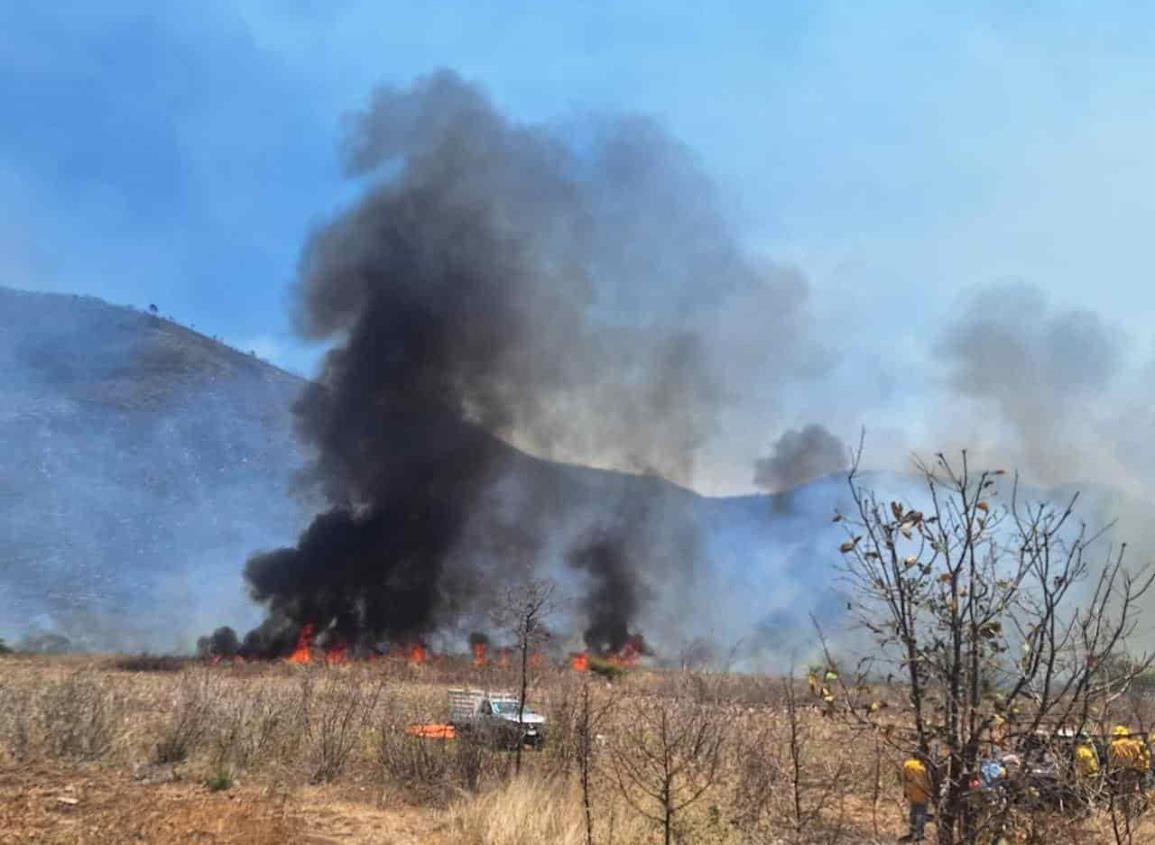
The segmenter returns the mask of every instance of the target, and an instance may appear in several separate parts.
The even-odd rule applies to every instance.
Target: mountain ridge
[[[224,623],[242,630],[259,622],[262,610],[249,601],[241,571],[251,554],[292,544],[322,504],[299,479],[308,453],[295,439],[292,407],[306,380],[163,317],[89,297],[0,289],[0,636],[13,643],[30,634],[61,634],[83,649],[189,651],[197,637]],[[548,461],[505,445],[503,465],[516,487],[553,491],[566,510],[562,530],[573,535],[601,521],[619,519],[625,505],[644,497],[659,514],[650,529],[662,535],[649,559],[638,561],[644,597],[637,622],[647,639],[668,654],[704,638],[725,651],[740,641],[750,661],[804,652],[812,639],[809,615],[836,620],[844,603],[835,587],[839,535],[829,516],[850,506],[845,476],[828,476],[784,493],[710,497],[657,477]],[[559,552],[547,565],[566,589],[581,590],[584,583]],[[893,495],[910,495],[914,479],[884,473],[870,477]],[[447,643],[459,639],[477,619],[443,620]],[[693,549],[675,548],[689,536]]]

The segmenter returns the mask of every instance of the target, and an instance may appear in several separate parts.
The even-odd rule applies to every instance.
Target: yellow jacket
[[[918,804],[929,803],[931,795],[931,790],[929,773],[925,764],[916,758],[909,758],[903,763],[902,776],[905,797],[911,804]]]
[[[1150,769],[1150,752],[1145,743],[1133,737],[1122,737],[1110,741],[1108,748],[1108,760],[1112,769],[1145,772]]]
[[[1075,768],[1078,775],[1082,777],[1090,777],[1096,775],[1099,771],[1099,763],[1097,755],[1093,747],[1085,742],[1076,747],[1075,752]]]

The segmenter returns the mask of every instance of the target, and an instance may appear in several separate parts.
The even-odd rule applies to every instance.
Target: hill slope
[[[252,549],[279,543],[298,528],[304,514],[287,493],[293,471],[301,460],[292,438],[290,407],[302,383],[297,378],[171,322],[89,298],[0,290],[0,635],[15,637],[35,629],[51,629],[92,648],[171,648],[186,644],[212,617],[243,611],[245,601],[238,567]]]
[[[240,571],[252,552],[291,543],[314,509],[293,494],[293,476],[304,460],[292,434],[292,405],[302,380],[164,319],[89,298],[0,290],[0,636],[16,639],[30,630],[59,631],[81,647],[129,649],[188,649],[198,635],[223,622],[242,628],[257,621],[260,612],[247,601]],[[745,654],[780,654],[812,639],[807,614],[836,615],[840,602],[829,584],[837,537],[827,517],[844,496],[844,481],[828,478],[783,495],[708,499],[662,480],[546,462],[510,450],[508,477],[528,490],[552,490],[567,515],[563,531],[581,531],[638,501],[648,502],[649,530],[660,536],[638,566],[641,570],[640,627],[667,655],[705,636],[726,649],[741,640]],[[559,558],[545,564],[574,591],[582,591],[582,577]],[[516,493],[503,505],[517,507]]]

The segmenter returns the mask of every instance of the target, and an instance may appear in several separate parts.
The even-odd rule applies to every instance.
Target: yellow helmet
[[[1128,727],[1121,725],[1116,725],[1112,731],[1112,735],[1116,737],[1127,737],[1130,735],[1130,731]]]

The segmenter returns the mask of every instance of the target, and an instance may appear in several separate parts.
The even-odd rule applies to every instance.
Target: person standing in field
[[[905,760],[902,766],[902,778],[904,794],[910,805],[909,824],[909,833],[898,841],[902,842],[916,842],[923,841],[929,814],[929,805],[933,791],[928,757],[920,750],[915,750],[909,758]]]
[[[1081,731],[1077,736],[1073,756],[1073,763],[1075,794],[1075,800],[1082,815],[1090,815],[1095,791],[1100,781],[1100,765],[1099,756],[1092,741],[1086,733]]]
[[[1108,745],[1107,754],[1109,784],[1115,797],[1123,800],[1125,809],[1130,811],[1142,795],[1143,783],[1151,768],[1150,750],[1145,742],[1132,734],[1128,726],[1118,725],[1112,730],[1112,739]]]

